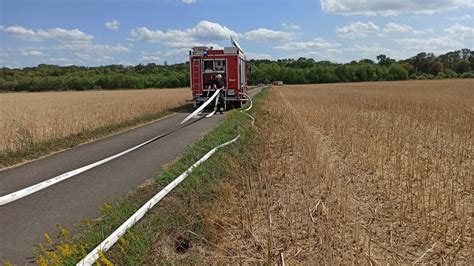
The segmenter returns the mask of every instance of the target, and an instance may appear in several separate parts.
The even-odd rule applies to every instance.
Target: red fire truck
[[[195,47],[189,52],[190,80],[194,104],[195,108],[210,98],[216,90],[215,84],[217,79],[217,75],[221,75],[224,82],[224,86],[221,93],[224,93],[224,108],[226,109],[230,106],[241,107],[246,100],[245,96],[241,93],[247,94],[247,88],[248,64],[245,54],[236,42],[232,40],[234,47],[226,47],[222,49],[214,49],[211,47]]]

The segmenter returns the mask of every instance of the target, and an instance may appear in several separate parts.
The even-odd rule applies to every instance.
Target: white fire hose
[[[212,149],[190,167],[154,196],[148,201],[137,211],[121,225],[116,230],[97,246],[86,256],[79,262],[76,264],[81,266],[86,265],[92,265],[99,257],[101,253],[106,251],[112,247],[126,232],[129,229],[134,225],[151,209],[180,183],[197,167],[213,155],[217,150],[234,142],[240,138],[240,133],[236,137]],[[254,125],[255,118],[245,112],[249,111],[253,105],[252,99],[246,94],[240,93],[243,95],[250,101],[250,106],[244,110],[239,111],[252,118],[252,125]],[[186,121],[195,115],[199,113],[199,109],[202,111],[201,107],[191,114],[182,121]],[[219,91],[216,92],[203,106],[207,105],[215,97]]]
[[[188,116],[176,126],[167,132],[159,135],[151,139],[133,147],[124,151],[101,160],[76,169],[57,176],[17,191],[8,194],[0,197],[0,206],[2,206],[30,195],[41,190],[77,175],[91,169],[117,158],[129,153],[153,142],[178,130],[188,125],[182,125],[203,111],[206,106],[215,98],[219,95],[220,89],[219,89],[200,107]]]

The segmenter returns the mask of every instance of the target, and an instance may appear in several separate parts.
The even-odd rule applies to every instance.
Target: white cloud
[[[349,23],[351,24],[336,29],[336,33],[341,37],[354,38],[359,38],[366,37],[372,33],[376,33],[382,37],[386,37],[391,33],[408,33],[419,34],[432,33],[434,29],[418,30],[414,30],[411,26],[404,24],[391,22],[386,24],[384,28],[382,29],[371,21],[365,23],[361,22]]]
[[[248,59],[254,59],[258,60],[259,59],[265,59],[272,60],[272,55],[263,53],[256,53],[250,52],[246,52],[246,55]]]
[[[1,67],[3,67],[12,69],[16,69],[17,68],[19,64],[16,62],[8,62],[11,63],[12,64],[7,64],[9,63],[4,61],[0,61],[1,64],[2,62]]]
[[[189,48],[179,48],[177,49],[169,50],[162,53],[163,56],[166,57],[170,57],[179,56],[188,55]],[[216,49],[220,49],[222,48],[217,45],[213,46],[211,47],[214,47]]]
[[[120,25],[119,21],[115,20],[110,21],[105,23],[105,27],[111,30],[118,30],[119,28],[119,23]]]
[[[377,32],[380,28],[371,21],[370,21],[366,23],[360,22],[350,23],[349,25],[341,27],[336,29],[336,33],[340,36],[343,37],[352,38],[367,37],[368,34],[371,33]]]
[[[213,42],[227,40],[231,37],[240,38],[251,41],[261,41],[290,40],[294,38],[295,34],[291,32],[270,30],[271,29],[260,28],[243,33],[239,33],[232,30],[227,27],[214,22],[204,21],[200,21],[196,26],[186,29],[170,29],[165,31],[161,30],[151,30],[146,27],[139,27],[132,30],[131,34],[134,40],[150,42],[162,43],[170,47],[177,48],[188,48],[194,46],[206,45],[216,47],[216,45],[209,42]],[[294,29],[296,25],[292,24]]]
[[[153,31],[145,27],[134,28],[131,33],[135,40],[162,43],[166,44],[167,46],[179,48],[186,47],[190,47],[198,45],[203,45],[204,42],[227,40],[231,37],[238,37],[239,34],[220,24],[207,21],[202,21],[192,28],[181,30],[172,29],[165,31],[157,30]]]
[[[140,62],[144,63],[159,62],[163,61],[161,57],[150,55],[145,55],[140,58]]]
[[[309,50],[319,49],[324,48],[331,48],[338,47],[341,45],[337,43],[331,43],[321,38],[315,38],[315,39],[311,41],[299,42],[289,42],[285,44],[273,47],[276,49],[288,51]]]
[[[49,58],[49,61],[58,62],[71,62],[71,59],[63,57],[52,57],[54,58]]]
[[[71,65],[89,65],[92,63],[97,63],[106,64],[115,59],[115,58],[109,55],[103,55],[99,54],[91,55],[92,54],[77,52],[79,53],[67,54],[58,54],[58,56],[54,57],[43,58],[40,62],[47,63],[52,63],[59,64],[64,66]]]
[[[213,40],[217,40],[228,39],[230,36],[235,37],[239,35],[225,26],[220,25],[220,24],[207,21],[201,21],[193,28],[187,30],[186,32],[191,36],[198,39]]]
[[[18,55],[29,56],[32,61],[33,57],[37,57],[36,63],[40,62],[45,63],[67,62],[67,64],[76,64],[89,65],[93,63],[101,63],[110,61],[114,59],[112,56],[116,54],[123,54],[131,51],[129,47],[121,45],[111,45],[87,43],[64,43],[64,44],[45,46],[36,46],[16,48],[9,48],[10,52],[10,55]]]
[[[418,51],[425,51],[429,46],[429,50],[434,52],[441,51],[446,51],[452,49],[461,49],[465,46],[460,42],[449,37],[445,37],[433,38],[407,38],[396,41],[403,45],[406,49]]]
[[[141,52],[142,55],[141,60],[148,60],[161,61],[166,58],[167,60],[171,57],[184,57],[182,56],[188,57],[189,47],[187,48],[183,48],[173,49],[165,51],[145,52]],[[216,47],[216,49],[220,49],[222,47]]]
[[[452,38],[456,39],[460,39],[462,40],[467,39],[471,40],[474,39],[474,27],[469,27],[461,25],[457,23],[456,24],[450,27],[445,29],[444,31],[450,34]]]
[[[77,52],[79,53],[75,53],[76,58],[77,57],[81,60],[83,60],[87,61],[91,59],[91,55],[89,54],[83,53]]]
[[[427,14],[466,7],[474,7],[474,0],[429,0],[431,1],[423,0],[401,0],[397,1],[393,0],[386,0],[382,1],[378,0],[321,0],[321,7],[324,12],[329,13],[343,15],[396,15],[407,12]]]
[[[197,0],[181,0],[182,3],[188,4],[192,4],[197,2]]]
[[[330,49],[326,49],[326,53],[327,52],[334,55],[336,54],[340,54],[342,53],[341,49],[329,48]]]
[[[124,61],[120,61],[116,64],[119,64],[125,66],[132,66],[135,64],[130,63],[132,62]]]
[[[294,34],[290,32],[280,31],[275,31],[263,28],[259,28],[259,29],[249,31],[243,34],[243,38],[247,40],[254,41],[285,41],[290,40],[294,38]]]
[[[291,22],[289,23],[282,23],[282,27],[286,30],[299,30],[302,28],[298,25],[294,24]]]
[[[67,41],[80,42],[91,42],[93,38],[92,36],[81,31],[77,29],[70,29],[56,28],[44,30],[34,30],[20,26],[12,26],[0,28],[3,31],[8,34],[25,40],[34,41],[38,41],[48,39],[56,39],[63,42]]]
[[[100,57],[96,60],[99,62],[107,62],[115,59],[114,58],[114,57],[106,55]]]
[[[43,52],[38,51],[34,50],[30,51],[26,51],[21,54],[24,56],[40,56],[44,55]]]
[[[432,33],[435,31],[431,28],[423,30],[413,30],[412,33],[415,34],[423,34]]]
[[[352,47],[346,48],[343,50],[348,51],[360,53],[374,55],[382,54],[386,54],[390,52],[390,49],[384,48],[385,47],[376,46],[356,45],[355,45]]]
[[[76,51],[80,53],[88,53],[92,54],[101,55],[119,53],[125,53],[130,52],[129,48],[125,46],[119,45],[114,46],[102,44],[95,44],[88,43],[84,44],[65,44],[51,48],[54,49],[59,50],[63,50]]]
[[[410,26],[405,24],[392,23],[388,23],[384,29],[382,30],[385,32],[408,32],[413,30],[414,29]]]
[[[471,15],[467,14],[464,15],[459,17],[449,17],[445,19],[452,21],[467,20],[471,20],[473,17]]]

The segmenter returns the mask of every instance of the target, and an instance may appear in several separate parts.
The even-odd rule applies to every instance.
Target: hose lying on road
[[[212,102],[212,101],[215,97],[217,99],[218,96],[221,90],[222,89],[219,89],[215,91],[215,92],[208,100],[192,113],[190,114],[184,119],[179,123],[182,124],[187,122],[187,121],[201,112],[202,112],[207,105]],[[217,103],[217,100],[216,101]]]
[[[186,118],[173,128],[168,131],[142,143],[124,151],[101,160],[79,168],[65,173],[47,180],[25,188],[0,197],[0,206],[2,206],[30,195],[41,190],[77,175],[91,169],[117,158],[140,148],[149,144],[174,132],[190,124],[185,124],[188,120],[194,117],[204,110],[207,105],[212,102],[212,100],[218,96],[220,89],[219,89],[200,107],[195,111],[186,117]]]
[[[190,167],[154,196],[148,201],[137,211],[121,225],[110,235],[76,265],[91,265],[99,258],[99,254],[106,251],[116,243],[121,236],[125,234],[127,230],[137,223],[143,216],[180,183],[197,167],[204,162],[210,157],[219,149],[236,141],[240,138],[240,133],[236,137],[212,149]],[[251,115],[245,113],[251,109],[253,105],[252,100],[248,95],[242,93],[250,102],[250,106],[241,112],[252,118],[252,126],[255,120]]]

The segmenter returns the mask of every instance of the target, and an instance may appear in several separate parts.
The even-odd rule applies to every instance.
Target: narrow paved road
[[[71,229],[84,218],[98,216],[98,206],[105,202],[116,201],[148,179],[156,176],[160,171],[162,166],[178,157],[185,149],[203,136],[206,132],[214,127],[223,116],[217,114],[210,118],[204,118],[137,150],[19,200],[0,207],[0,264],[3,259],[7,259],[18,265],[23,265],[33,261],[33,249],[36,244],[42,242],[44,232],[57,232],[56,224],[60,224],[66,228]],[[0,171],[0,195],[4,195],[113,155],[139,144],[158,135],[166,132],[186,117],[189,113],[176,113],[159,121],[116,135],[62,152],[13,168]],[[261,89],[254,89],[249,93],[255,96]]]

